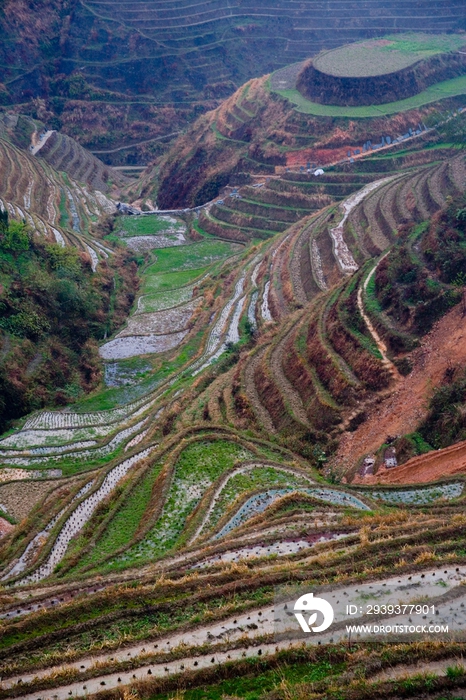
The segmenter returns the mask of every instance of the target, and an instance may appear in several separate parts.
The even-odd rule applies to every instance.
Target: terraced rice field
[[[163,311],[161,310],[172,308],[172,306],[182,304],[187,302],[192,298],[195,285],[191,284],[159,293],[141,295],[138,300],[136,314],[142,314],[150,312]]]
[[[110,172],[112,179],[117,185],[122,186],[128,182],[127,178],[116,170],[111,169],[72,139],[66,135],[56,131],[48,131],[43,138],[32,151],[33,155],[46,162],[57,172],[65,171],[75,181],[84,183],[91,188],[105,194],[109,189],[108,183]]]
[[[200,299],[193,299],[194,286],[185,283],[193,279],[201,279],[208,270],[216,263],[238,252],[239,246],[218,241],[205,241],[187,246],[179,247],[176,239],[169,248],[164,246],[157,254],[156,262],[150,265],[145,271],[142,289],[143,293],[137,303],[136,313],[130,319],[126,328],[119,332],[114,339],[104,344],[100,350],[102,357],[107,360],[115,360],[155,353],[164,353],[177,347],[185,339],[193,313],[200,303]],[[162,221],[156,219],[156,226],[160,231],[174,230],[173,219],[167,218]],[[138,230],[148,227],[146,220],[137,221]],[[132,221],[123,225],[134,228]],[[159,288],[167,291],[158,292]],[[147,309],[158,309],[151,312]]]
[[[0,185],[0,208],[7,210],[12,218],[26,221],[32,229],[49,240],[62,246],[73,245],[85,251],[90,255],[92,267],[94,271],[100,260],[105,259],[111,251],[95,241],[89,234],[89,227],[99,216],[115,212],[115,203],[102,192],[91,188],[86,181],[71,180],[66,173],[55,171],[45,159],[39,157],[43,150],[36,156],[15,146],[7,139],[0,135],[0,165],[3,175]]]
[[[318,202],[309,173],[288,173],[257,188],[241,187],[223,222],[233,235],[245,217],[265,220],[263,231],[273,230],[268,221],[282,221],[284,229],[249,241],[204,239],[153,251],[155,258],[144,270],[138,298],[126,327],[100,347],[102,353],[118,341],[183,336],[177,346],[141,359],[146,377],[90,398],[72,411],[41,411],[27,418],[20,428],[0,441],[0,458],[6,478],[0,486],[18,494],[19,485],[48,484],[2,547],[0,573],[5,594],[0,645],[0,698],[59,698],[102,691],[172,694],[190,676],[193,686],[230,682],[223,673],[247,679],[302,653],[301,663],[316,663],[321,648],[303,644],[289,615],[283,638],[273,636],[281,619],[274,592],[285,585],[289,605],[298,585],[317,592],[331,588],[339,627],[321,637],[326,651],[331,644],[339,664],[357,664],[346,634],[345,591],[362,597],[389,589],[411,601],[423,596],[440,607],[445,593],[453,602],[438,615],[443,624],[464,619],[464,477],[460,474],[421,487],[347,483],[329,459],[338,437],[360,425],[361,414],[383,395],[395,391],[401,379],[393,370],[397,359],[370,295],[374,270],[397,239],[397,227],[406,220],[416,224],[442,207],[449,193],[461,193],[466,181],[465,155],[431,151],[419,163],[395,152],[390,158],[372,155],[354,167],[367,178],[352,190]],[[306,203],[300,217],[287,219],[292,195]],[[431,646],[426,654],[457,658],[458,648]],[[321,185],[337,187],[343,171],[336,168]],[[120,221],[130,237],[141,234],[129,218]],[[41,470],[43,478],[13,480],[13,467],[21,476]],[[47,468],[62,468],[62,475],[45,479]],[[160,230],[142,233],[140,237],[165,235]],[[136,360],[117,360],[129,370]],[[200,216],[198,234],[206,221]]]
[[[123,217],[117,222],[116,233],[123,238],[125,244],[131,249],[140,252],[183,245],[187,243],[185,235],[186,231],[186,225],[181,221],[170,216],[162,216],[130,217]]]
[[[362,25],[369,36],[379,36],[385,31],[408,32],[456,31],[462,18],[462,5],[456,1],[445,10],[425,0],[418,4],[395,2],[388,9],[378,0],[371,0],[366,6],[352,8],[349,16],[348,6],[337,4],[330,9],[307,3],[299,6],[287,0],[279,5],[273,3],[263,7],[251,2],[227,2],[223,0],[210,0],[203,2],[160,2],[156,6],[142,0],[111,3],[100,0],[87,0],[81,3],[98,25],[109,26],[122,33],[132,32],[148,45],[147,63],[148,78],[156,87],[156,102],[170,103],[174,84],[181,94],[177,97],[179,109],[186,109],[186,99],[199,100],[204,98],[198,85],[227,83],[232,80],[239,84],[252,77],[317,54],[323,47],[327,49],[360,40]],[[120,76],[115,68],[119,65],[118,59],[106,56],[100,41],[94,45],[79,47],[79,66],[90,83],[97,84],[111,71],[116,93],[127,93],[126,73]],[[167,86],[160,78],[161,63],[171,66],[172,83]],[[252,42],[254,47],[255,67],[244,58]],[[239,110],[235,117],[238,125],[244,118],[244,112]],[[173,131],[172,120],[167,120],[166,133]],[[151,100],[147,90],[142,99],[146,103]],[[138,61],[139,55],[130,55],[129,62]],[[228,45],[228,59],[221,48]],[[276,26],[281,29],[277,36]]]

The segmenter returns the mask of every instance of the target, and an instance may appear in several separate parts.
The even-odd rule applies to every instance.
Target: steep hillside
[[[97,266],[100,260],[105,260],[112,251],[101,243],[95,240],[93,229],[98,219],[116,211],[116,205],[102,190],[115,196],[119,195],[119,187],[110,181],[112,177],[121,186],[127,180],[93,157],[71,139],[49,132],[45,133],[41,124],[21,115],[2,113],[0,117],[0,160],[3,176],[0,182],[0,204],[3,209],[7,209],[11,216],[26,221],[31,228],[47,238],[62,245],[74,245],[91,255],[93,268]],[[102,188],[95,190],[90,182]],[[48,161],[56,165],[57,171]],[[79,183],[72,177],[77,175]],[[50,139],[54,145],[49,147]]]
[[[348,594],[370,602],[390,590],[414,605],[420,601],[439,610],[435,622],[452,625],[464,621],[464,449],[460,443],[446,455],[461,470],[452,479],[436,473],[436,484],[390,487],[361,476],[362,484],[348,483],[366,452],[359,446],[351,462],[333,461],[343,443],[355,444],[384,402],[392,400],[392,415],[403,416],[400,400],[404,380],[419,379],[417,357],[427,340],[440,342],[437,362],[449,376],[449,348],[465,351],[458,338],[464,246],[463,216],[466,167],[464,152],[444,144],[437,148],[419,137],[397,149],[382,150],[335,169],[319,184],[303,169],[238,187],[235,195],[204,209],[198,220],[193,212],[183,212],[187,222],[162,214],[118,218],[112,232],[129,245],[156,250],[155,259],[142,270],[141,289],[127,325],[100,347],[109,386],[63,411],[36,410],[0,440],[0,503],[6,525],[0,551],[2,594],[0,654],[0,698],[63,700],[81,694],[110,697],[168,697],[181,690],[189,697],[294,697],[344,699],[424,697],[463,686],[464,672],[456,670],[465,644],[446,637],[392,644],[384,637],[371,644],[346,634]],[[339,623],[321,637],[301,638],[291,609],[299,586],[331,597]],[[462,439],[463,373],[454,375],[418,431],[441,422],[445,399],[458,403],[451,440]],[[284,586],[284,634],[275,638],[277,587]],[[225,241],[206,233],[208,221],[223,227]],[[385,459],[383,423],[380,419],[377,447]],[[428,449],[422,434],[412,441],[421,449]],[[431,466],[440,453],[426,457]]]
[[[466,176],[464,76],[442,81],[405,100],[368,106],[324,105],[303,97],[295,86],[316,27],[315,44],[335,41],[339,31],[367,37],[388,14],[395,25],[452,28],[465,4],[415,3],[283,3],[164,0],[0,0],[6,45],[21,33],[24,37],[6,70],[5,100],[33,99],[36,119],[7,108],[0,121],[0,429],[0,441],[0,700],[176,700],[442,700],[464,696],[466,624],[466,376]],[[70,134],[117,159],[145,132],[137,154],[154,155],[169,125],[176,130],[197,112],[201,115],[161,161],[132,182],[88,153]],[[201,112],[233,87],[228,76],[246,73],[250,56],[279,65],[283,46],[297,60],[268,76],[251,80],[211,112]],[[175,112],[173,105],[186,99],[192,112]]]
[[[10,232],[7,222],[3,233],[1,275],[1,322],[2,348],[0,352],[1,396],[0,424],[3,430],[14,419],[45,405],[63,405],[98,386],[101,376],[101,364],[96,343],[122,323],[132,304],[137,283],[136,266],[131,254],[98,239],[109,232],[107,217],[116,210],[115,203],[101,191],[117,193],[117,184],[109,182],[112,175],[120,187],[127,180],[99,161],[68,137],[44,131],[43,126],[22,115],[3,113],[0,117],[0,214],[11,220]],[[20,236],[16,242],[9,239],[10,234]]]
[[[365,0],[349,8],[344,4],[326,7],[312,0],[298,5],[287,0],[280,3],[211,1],[200,4],[187,0],[153,3],[140,0],[112,3],[95,0],[3,0],[1,10],[1,62],[4,67],[0,97],[2,104],[25,106],[52,128],[60,128],[83,144],[102,153],[109,163],[143,164],[163,152],[165,139],[191,122],[202,112],[212,108],[250,78],[305,59],[321,50],[391,31],[454,31],[465,27],[463,0],[449,0],[441,5],[428,0],[391,3],[389,8],[380,0]]]
[[[93,189],[108,193],[110,186],[123,186],[130,181],[117,171],[107,166],[82,147],[73,139],[56,131],[48,131],[40,138],[35,138],[36,145],[33,150],[34,155],[42,158],[57,171],[64,171],[76,181],[85,183]]]
[[[114,405],[86,402],[73,412],[39,411],[0,443],[5,483],[0,484],[1,504],[21,522],[3,539],[0,568],[3,584],[0,697],[62,699],[81,694],[117,697],[137,691],[139,698],[170,697],[181,689],[189,697],[276,697],[326,697],[343,699],[429,697],[462,687],[461,656],[464,644],[445,637],[393,644],[384,637],[367,646],[365,637],[348,638],[345,623],[362,619],[344,612],[349,595],[372,601],[393,590],[409,604],[436,605],[438,623],[453,625],[464,619],[464,474],[417,487],[334,484],[340,474],[327,468],[327,458],[341,434],[356,435],[363,408],[369,412],[386,394],[396,395],[400,372],[406,372],[406,346],[419,342],[412,322],[396,325],[391,302],[385,306],[384,341],[397,337],[396,349],[383,349],[370,289],[379,261],[370,257],[388,247],[393,251],[379,262],[381,288],[383,274],[399,275],[402,246],[410,246],[409,261],[429,283],[428,299],[416,299],[417,308],[440,294],[457,294],[439,257],[448,239],[453,260],[465,253],[462,244],[465,170],[464,153],[381,177],[337,205],[307,216],[273,239],[240,251],[210,238],[158,252],[158,262],[147,270],[134,319],[165,312],[172,323],[192,296],[200,303],[197,317],[181,351],[165,352],[152,378],[106,395]],[[280,637],[275,636],[278,587],[289,610],[300,586],[330,597],[339,625],[321,637],[301,638],[291,613]],[[400,280],[402,297],[416,276]],[[457,377],[455,391],[463,391],[464,378]],[[419,224],[429,214],[434,223]]]
[[[376,467],[383,464],[383,454],[389,442],[400,465],[418,454],[444,448],[466,439],[464,428],[464,383],[463,368],[466,361],[466,347],[463,339],[464,327],[464,294],[466,263],[465,255],[464,194],[449,201],[447,207],[433,216],[429,224],[402,227],[398,244],[380,261],[365,287],[366,310],[388,354],[399,356],[397,364],[404,376],[399,378],[395,394],[384,399],[376,409],[365,416],[367,420],[351,435],[342,440],[334,462],[356,464],[365,454],[377,455]],[[403,468],[385,471],[381,465],[376,478],[389,483],[422,481],[458,471],[461,463],[450,456],[443,461],[439,454],[438,465],[432,470],[426,460],[424,477],[421,458],[410,474],[410,462]],[[421,342],[412,342],[417,337]]]
[[[465,101],[461,91],[466,94],[466,84],[460,89],[460,96],[438,100],[438,92],[432,99],[432,103],[414,109],[411,104],[393,103],[398,108],[386,116],[361,113],[360,118],[335,115],[306,114],[295,109],[293,104],[276,92],[269,89],[269,81],[267,77],[248,82],[216,110],[200,117],[185,135],[179,137],[163,161],[158,177],[159,187],[157,197],[160,208],[170,208],[200,205],[217,196],[226,184],[262,183],[267,177],[272,178],[271,187],[275,176],[286,179],[307,181],[309,191],[321,192],[320,183],[326,179],[316,178],[310,170],[345,161],[346,180],[355,182],[354,190],[361,181],[353,176],[348,154],[356,161],[383,146],[401,150],[412,145],[415,150],[417,141],[410,141],[411,134],[422,139],[435,140],[436,132],[426,131],[424,122],[435,124],[444,120],[444,110],[461,107]],[[352,189],[341,189],[340,195],[348,194]]]
[[[93,272],[89,256],[74,249],[47,242],[24,223],[9,219],[7,212],[2,212],[0,222],[0,332],[1,336],[0,365],[0,428],[4,431],[11,421],[46,405],[65,405],[98,385],[101,371],[96,342],[120,324],[131,306],[137,286],[136,267],[125,255],[120,255],[99,266],[98,272]]]

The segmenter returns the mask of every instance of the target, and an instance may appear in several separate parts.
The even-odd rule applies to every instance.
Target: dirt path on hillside
[[[407,377],[403,377],[394,387],[390,396],[368,409],[368,419],[353,432],[345,433],[333,461],[338,465],[345,467],[347,471],[353,470],[359,458],[378,449],[388,436],[394,436],[413,432],[427,413],[428,402],[433,390],[441,384],[446,369],[449,365],[462,366],[466,364],[466,318],[462,317],[460,304],[441,319],[421,342],[421,346],[412,353],[413,370]],[[457,464],[452,462],[445,466],[449,473],[455,470]],[[438,478],[443,475],[438,473],[427,479]],[[363,483],[369,483],[366,477]]]
[[[56,131],[52,130],[48,130],[45,134],[42,138],[42,139],[37,140],[37,134],[35,140],[33,140],[33,144],[32,155],[36,155],[42,148],[48,140],[53,133]]]
[[[387,355],[387,347],[377,332],[370,319],[365,312],[362,293],[364,288],[365,293],[371,279],[375,273],[378,266],[388,253],[382,257],[367,276],[363,286],[359,285],[357,297],[357,302],[360,313],[382,356],[382,362],[389,370],[396,381],[398,381],[400,377],[399,373],[395,365],[390,360]]]
[[[363,483],[397,483],[401,484],[410,483],[422,483],[435,480],[447,475],[452,475],[466,472],[466,441],[463,441],[447,448],[413,458],[404,464],[398,467],[387,470],[383,469],[374,477],[365,478]]]

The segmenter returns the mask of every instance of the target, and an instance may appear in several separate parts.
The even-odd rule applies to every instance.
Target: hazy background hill
[[[297,3],[290,0],[207,0],[201,3],[185,0],[155,2],[144,0],[108,2],[101,0],[0,0],[1,62],[0,105],[17,107],[72,136],[110,164],[145,164],[162,152],[172,136],[201,113],[216,106],[249,78],[261,75],[314,54],[323,48],[330,48],[359,39],[399,31],[456,31],[466,28],[464,0],[450,0],[440,3],[429,0],[395,0],[388,5],[380,0],[317,3],[313,0]]]

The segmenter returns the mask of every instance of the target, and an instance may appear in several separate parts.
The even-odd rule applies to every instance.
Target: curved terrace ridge
[[[303,96],[321,104],[347,106],[382,104],[408,98],[418,94],[436,83],[463,75],[466,71],[466,58],[459,50],[462,39],[459,35],[432,39],[425,34],[413,41],[405,34],[397,38],[389,38],[372,41],[359,42],[323,52],[305,64],[297,76],[296,87]]]

